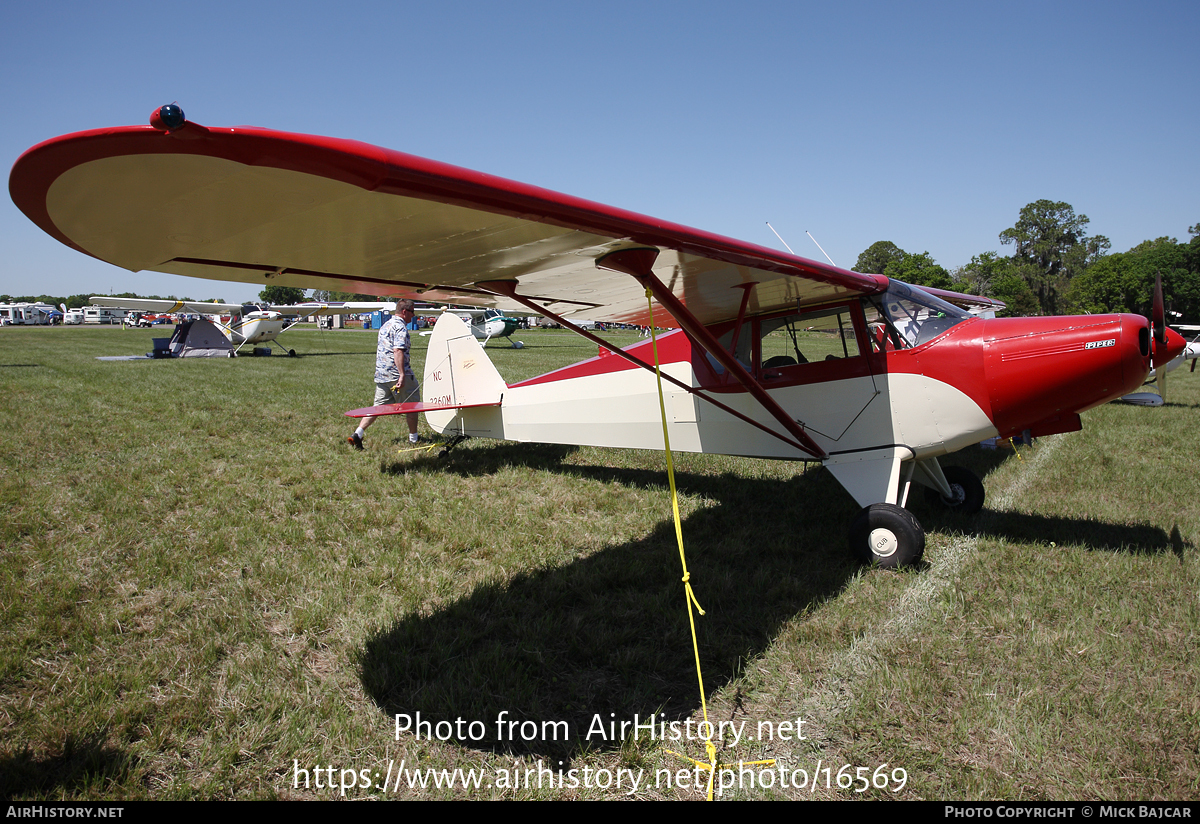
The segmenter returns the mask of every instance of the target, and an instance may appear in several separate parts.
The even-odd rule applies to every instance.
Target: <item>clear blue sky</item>
[[[210,126],[250,125],[357,139],[546,187],[752,242],[780,247],[764,222],[770,220],[799,255],[821,257],[804,232],[809,229],[838,265],[852,267],[859,253],[878,239],[930,255],[950,269],[999,246],[998,233],[1014,224],[1021,206],[1041,198],[1068,202],[1120,251],[1162,234],[1186,239],[1188,226],[1200,222],[1199,6],[1197,2],[838,3],[564,2],[77,3],[49,1],[0,5],[0,154],[8,168],[26,148],[55,135],[105,126],[146,123],[153,108],[177,100],[191,120]],[[73,252],[42,233],[5,196],[0,207],[0,292],[19,294],[125,291],[245,300],[256,296],[257,287],[124,271]]]

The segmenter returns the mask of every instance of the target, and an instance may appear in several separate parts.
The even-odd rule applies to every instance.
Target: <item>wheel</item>
[[[918,521],[906,510],[898,506],[885,503],[878,503],[864,508],[855,519],[850,527],[849,536],[851,551],[862,563],[873,564],[886,568],[897,568],[915,563],[922,557],[925,544],[925,533]]]
[[[947,499],[936,489],[925,488],[926,501],[932,505],[940,505],[947,509],[965,514],[973,514],[980,511],[984,503],[985,491],[981,481],[974,473],[963,467],[952,466],[943,468],[943,472],[954,494],[953,498]]]
[[[288,351],[288,355],[291,357],[296,357],[296,353],[295,349],[292,349]]]

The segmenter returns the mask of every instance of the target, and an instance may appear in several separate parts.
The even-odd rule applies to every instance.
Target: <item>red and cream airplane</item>
[[[914,481],[952,508],[973,512],[983,506],[983,484],[965,469],[941,466],[939,458],[988,437],[1069,432],[1081,429],[1080,413],[1138,388],[1153,365],[1167,363],[1183,349],[1183,339],[1163,326],[1160,300],[1153,325],[1134,315],[1000,319],[977,317],[926,291],[878,275],[862,274],[561,194],[365,144],[247,127],[207,128],[186,120],[176,105],[154,111],[149,126],[103,129],[56,138],[29,149],[15,164],[9,185],[14,202],[41,228],[78,251],[135,270],[402,297],[538,312],[609,347],[577,326],[579,320],[619,321],[680,327],[658,342],[671,444],[675,449],[822,462],[863,508],[849,529],[852,549],[862,559],[890,566],[912,563],[924,552],[924,531],[904,506]],[[661,449],[663,436],[650,342],[508,386],[460,318],[446,313],[429,341],[423,402],[349,414],[421,411],[439,432],[527,441]]]

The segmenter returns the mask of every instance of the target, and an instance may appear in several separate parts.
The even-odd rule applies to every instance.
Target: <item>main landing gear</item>
[[[877,503],[864,508],[852,523],[849,534],[850,545],[853,553],[861,562],[887,568],[896,568],[916,563],[922,557],[925,545],[925,533],[918,521],[903,507],[886,503]]]
[[[984,502],[985,492],[981,480],[971,471],[961,467],[943,467],[943,472],[952,492],[950,497],[943,496],[938,490],[926,487],[925,492],[927,502],[932,506],[940,505],[948,509],[965,514],[974,514],[980,511]]]
[[[860,562],[887,568],[897,568],[914,564],[921,559],[925,546],[925,531],[913,515],[901,506],[889,503],[877,503],[865,507],[853,521],[849,531],[849,542],[852,553]],[[951,495],[945,495],[936,488],[927,487],[925,493],[927,501],[933,506],[941,506],[949,510],[966,514],[976,514],[982,507],[985,495],[982,483],[974,473],[962,467],[945,467],[942,471]]]

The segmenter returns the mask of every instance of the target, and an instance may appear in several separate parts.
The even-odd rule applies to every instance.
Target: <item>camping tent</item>
[[[177,326],[171,338],[168,346],[171,357],[232,357],[233,347],[229,340],[219,328],[208,320],[187,321]]]

